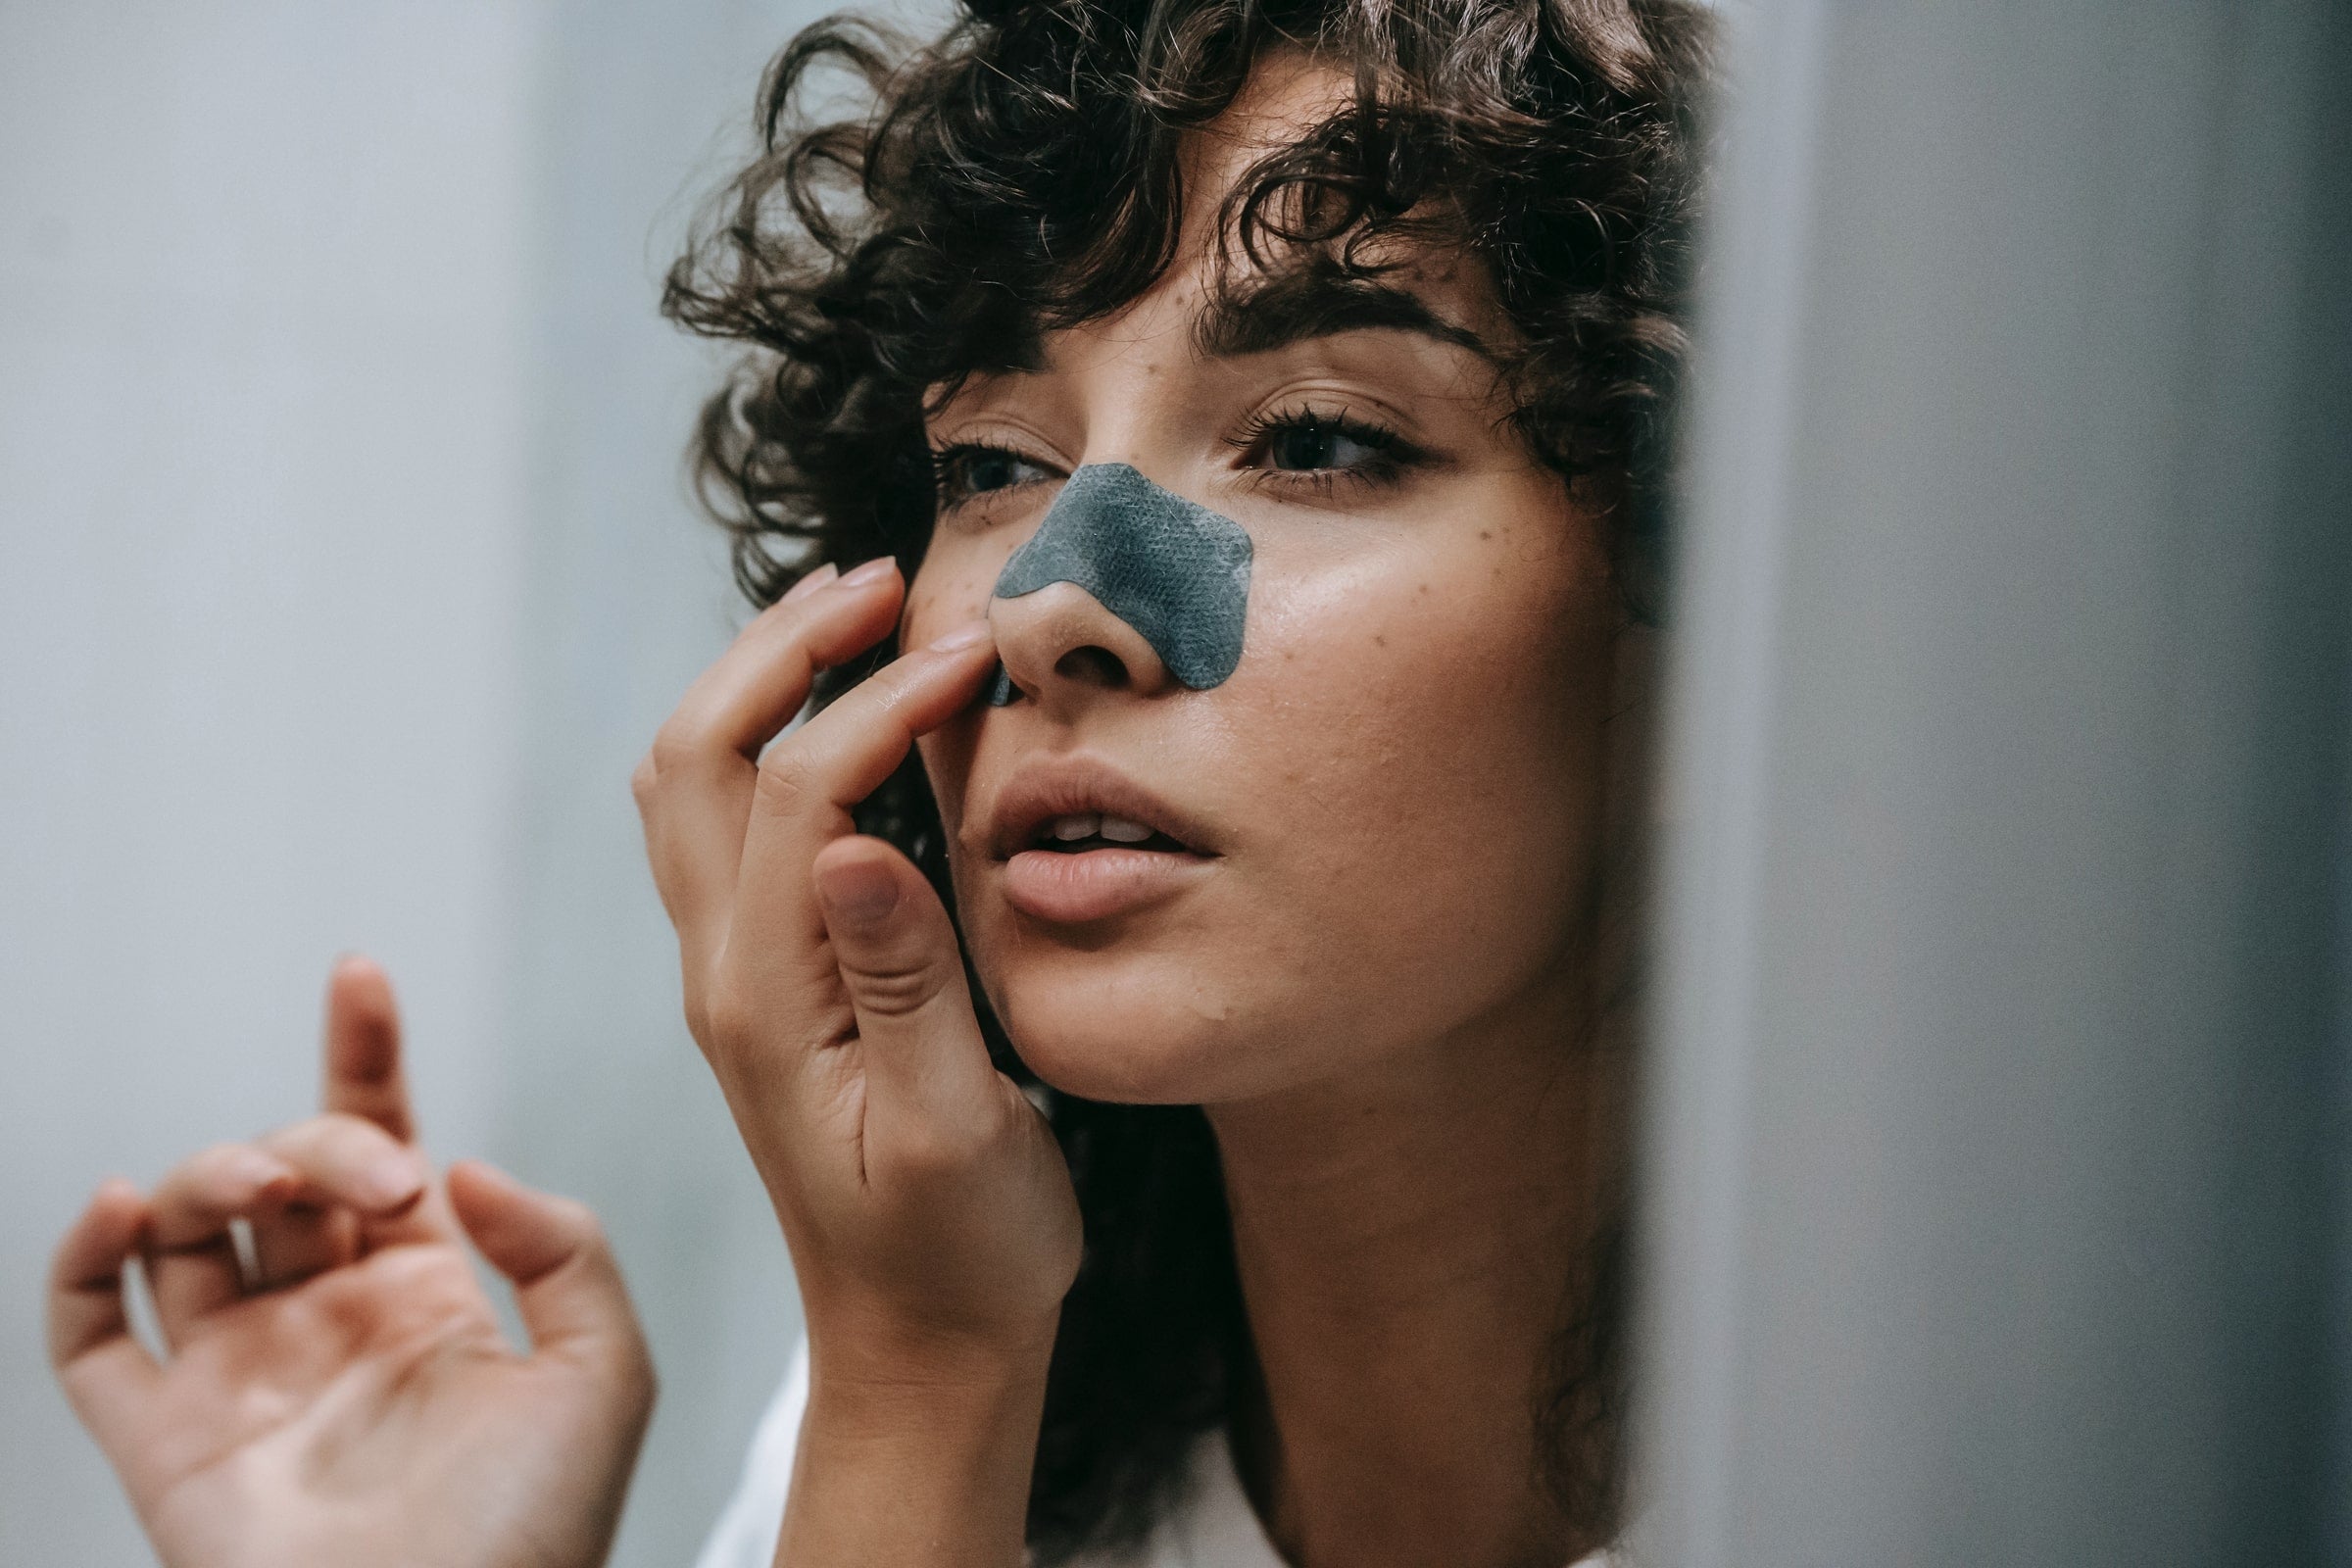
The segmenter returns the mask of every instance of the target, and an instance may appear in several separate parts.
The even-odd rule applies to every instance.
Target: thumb
[[[644,1372],[650,1388],[650,1361],[624,1283],[595,1214],[582,1203],[532,1190],[484,1161],[465,1159],[448,1171],[447,1192],[457,1218],[479,1250],[511,1282],[535,1353],[554,1351]]]
[[[855,1012],[869,1081],[904,1108],[945,1116],[993,1102],[996,1074],[978,1029],[956,933],[938,897],[916,868],[895,849],[871,837],[846,837],[824,847],[811,863],[816,892],[840,974]]]

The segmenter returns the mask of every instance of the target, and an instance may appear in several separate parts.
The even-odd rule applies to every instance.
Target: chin
[[[1242,1024],[1243,1009],[1200,985],[1200,966],[1163,956],[1025,948],[1013,964],[983,967],[996,1012],[1025,1063],[1054,1090],[1099,1102],[1145,1104],[1204,1102],[1250,1092],[1273,1062],[1261,1031]]]

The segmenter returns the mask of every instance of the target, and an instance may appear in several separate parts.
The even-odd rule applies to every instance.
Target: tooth
[[[1153,836],[1153,830],[1146,825],[1126,819],[1106,815],[1102,818],[1099,831],[1102,838],[1118,843],[1142,843]]]
[[[1052,826],[1052,836],[1058,841],[1071,842],[1095,836],[1102,820],[1098,813],[1081,813],[1061,816],[1055,819]]]

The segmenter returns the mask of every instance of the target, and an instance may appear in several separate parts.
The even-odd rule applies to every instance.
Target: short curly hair
[[[1338,64],[1354,81],[1337,113],[1255,161],[1218,211],[1237,288],[1361,289],[1417,247],[1451,248],[1481,263],[1514,336],[1499,348],[1515,424],[1534,457],[1575,481],[1599,521],[1623,602],[1642,619],[1660,612],[1674,397],[1682,372],[1711,16],[1686,0],[969,0],[942,38],[915,45],[871,21],[837,16],[798,35],[769,67],[758,104],[759,154],[714,200],[666,280],[664,314],[695,332],[747,345],[737,371],[704,409],[693,450],[699,493],[731,535],[735,578],[755,604],[770,603],[808,568],[893,555],[910,574],[924,556],[936,507],[925,416],[969,375],[1037,365],[1046,333],[1108,316],[1143,293],[1173,262],[1184,212],[1180,145],[1233,103],[1257,61],[1284,49]],[[1064,1311],[1033,1486],[1028,1534],[1039,1561],[1136,1539],[1164,1506],[1193,1437],[1226,1418],[1251,1363],[1213,1145],[1197,1108],[1097,1105],[1057,1096],[1053,1109],[1086,1214],[1087,1257]],[[1614,1252],[1592,1259],[1536,1406],[1549,1445],[1547,1477],[1574,1517],[1602,1536],[1615,1529],[1619,1369]],[[947,885],[935,809],[912,764],[860,816]],[[856,91],[850,113],[819,114],[837,71]],[[1001,1061],[1020,1066],[991,1023]]]

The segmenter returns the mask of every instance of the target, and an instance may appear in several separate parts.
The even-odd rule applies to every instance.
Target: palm
[[[61,1380],[112,1459],[168,1568],[292,1568],[429,1562],[476,1568],[585,1568],[602,1560],[652,1394],[640,1339],[591,1216],[474,1164],[367,1209],[363,1166],[408,1158],[405,1096],[362,1118],[367,1094],[344,1085],[346,1109],[272,1135],[256,1149],[208,1151],[166,1180],[149,1207],[124,1186],[105,1188],[62,1250],[52,1323]],[[125,1333],[115,1276],[124,1245],[143,1235],[171,1358],[159,1365]],[[527,1353],[509,1344],[466,1248],[468,1236],[513,1282],[534,1344]],[[258,1289],[230,1265],[227,1215],[248,1217],[260,1258],[276,1262]],[[283,1157],[309,1185],[252,1181],[255,1158]],[[330,1038],[330,1106],[337,1104]]]
[[[167,1373],[151,1447],[124,1462],[147,1472],[133,1483],[157,1537],[178,1542],[173,1567],[417,1561],[416,1528],[442,1515],[472,1478],[496,1471],[510,1485],[514,1466],[565,1429],[566,1388],[510,1350],[462,1251],[447,1244],[413,1244],[377,1252],[356,1264],[224,1309],[179,1348]],[[498,1520],[459,1503],[482,1563],[550,1561],[525,1548],[532,1518]]]

